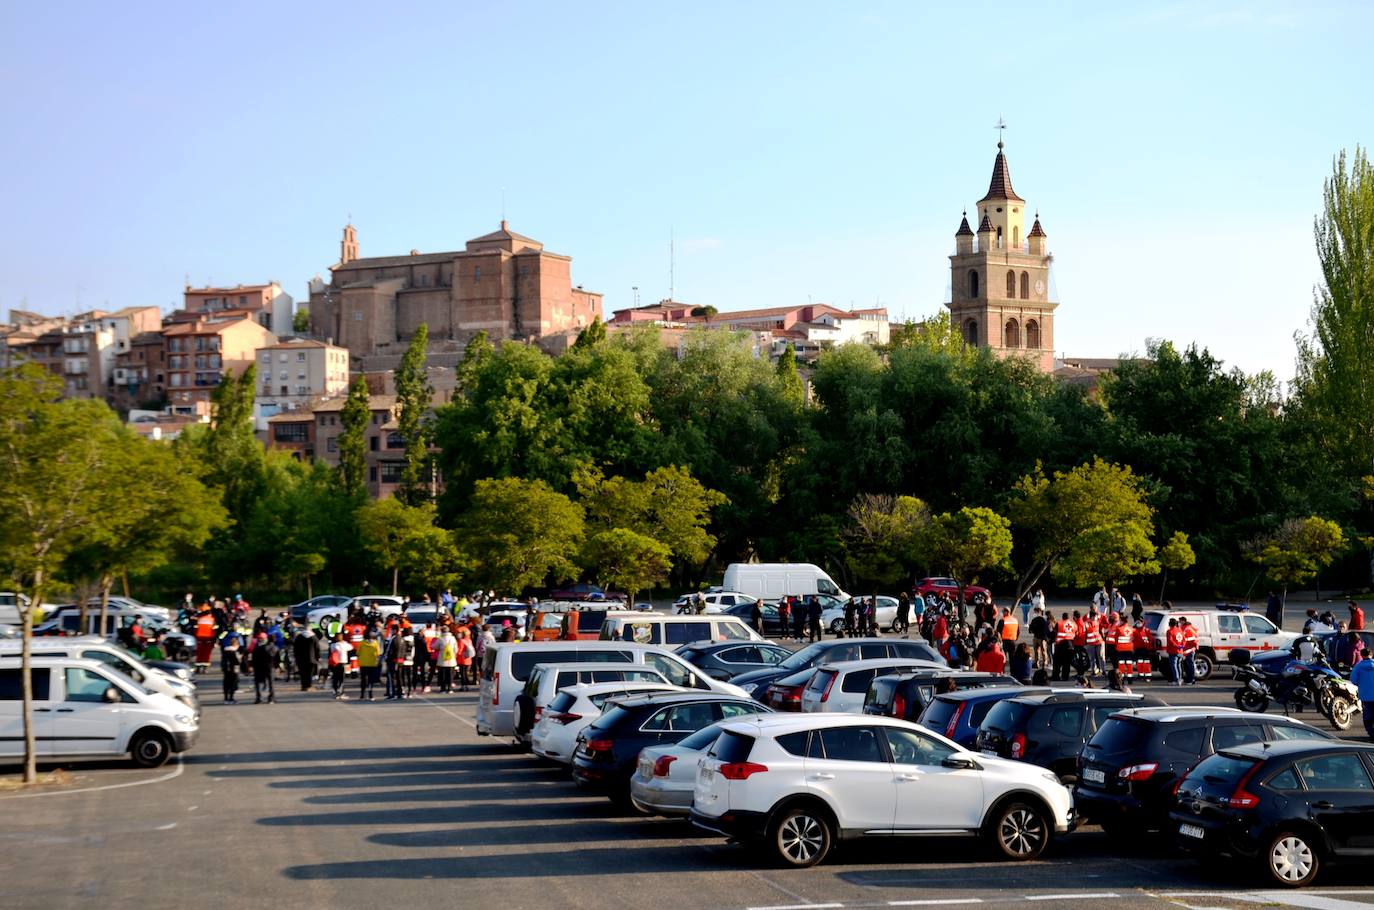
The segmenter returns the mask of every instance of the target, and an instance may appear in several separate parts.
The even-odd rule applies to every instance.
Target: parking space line
[[[803,903],[805,904],[775,905],[755,907],[750,907],[746,910],[828,910],[835,910],[835,908],[844,908],[846,904],[840,903]]]
[[[440,704],[422,696],[419,696],[419,700],[447,714],[474,729],[475,729],[475,722],[468,719],[452,711]]]
[[[1024,899],[1028,901],[1059,900],[1075,900],[1120,898],[1119,894],[1112,892],[1096,892],[1094,893],[1070,893],[1035,895],[1027,895]]]
[[[60,790],[12,795],[0,797],[0,801],[7,800],[55,796],[114,790],[152,784],[174,779],[182,774],[185,767],[179,754],[176,758],[176,767],[174,771],[158,777],[144,780],[66,790]]]
[[[887,906],[934,906],[980,904],[984,901],[979,898],[951,898],[949,899],[892,900],[887,902]]]

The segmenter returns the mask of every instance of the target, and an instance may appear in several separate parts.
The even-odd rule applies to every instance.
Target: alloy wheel
[[[785,820],[779,830],[778,840],[780,848],[789,861],[799,865],[811,862],[823,848],[825,840],[825,833],[822,823],[813,817],[803,814],[795,814]]]
[[[1004,815],[999,826],[999,837],[1006,852],[1014,856],[1031,856],[1039,852],[1045,843],[1046,833],[1044,822],[1035,812],[1019,805]]]

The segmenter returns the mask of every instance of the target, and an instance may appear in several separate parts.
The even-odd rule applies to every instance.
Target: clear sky
[[[15,306],[50,313],[139,304],[176,305],[187,274],[193,284],[279,281],[300,301],[310,278],[336,261],[341,228],[351,214],[364,256],[448,250],[495,228],[504,208],[512,228],[573,257],[573,281],[604,293],[608,313],[669,294],[669,235],[676,238],[675,298],[724,310],[817,301],[889,308],[895,320],[941,309],[959,215],[986,192],[1001,116],[1015,189],[1041,216],[1055,260],[1058,350],[1078,357],[1142,351],[1149,336],[1203,344],[1232,365],[1293,375],[1293,333],[1305,326],[1317,273],[1311,227],[1335,153],[1371,140],[1368,61],[1374,4],[1359,2],[1002,3],[538,3],[9,3],[0,6],[0,109],[8,139],[0,145],[0,312]]]

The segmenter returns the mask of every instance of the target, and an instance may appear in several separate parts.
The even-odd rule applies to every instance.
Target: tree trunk
[[[1168,570],[1166,567],[1162,573],[1161,591],[1158,602],[1161,606],[1163,604],[1165,591],[1167,583],[1167,576]]]
[[[22,703],[21,707],[24,731],[24,760],[23,783],[32,784],[37,783],[36,762],[36,737],[33,725],[33,697],[31,673],[31,645],[33,626],[33,610],[39,608],[43,601],[44,572],[40,567],[35,573],[29,608],[19,607],[22,613],[21,668]]]
[[[107,574],[101,577],[101,596],[99,620],[99,629],[98,634],[102,636],[106,636],[109,596],[114,579],[112,574]]]
[[[79,612],[79,619],[78,628],[81,634],[86,634],[89,628],[88,621],[88,609],[89,587],[83,582],[77,589]]]
[[[312,583],[311,576],[307,575],[306,577],[307,587],[307,600],[313,599],[313,588]]]
[[[391,592],[392,596],[396,596],[398,589],[398,577],[399,571],[398,566],[394,566],[392,576],[392,590]]]
[[[127,571],[121,571],[123,596],[127,598],[130,597],[130,591]]]

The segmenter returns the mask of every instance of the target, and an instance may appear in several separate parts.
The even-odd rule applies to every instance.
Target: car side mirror
[[[118,703],[121,698],[120,692],[116,686],[108,686],[102,694],[102,700],[106,703]]]
[[[942,762],[943,767],[959,770],[980,770],[980,766],[971,757],[956,754],[944,758]]]

